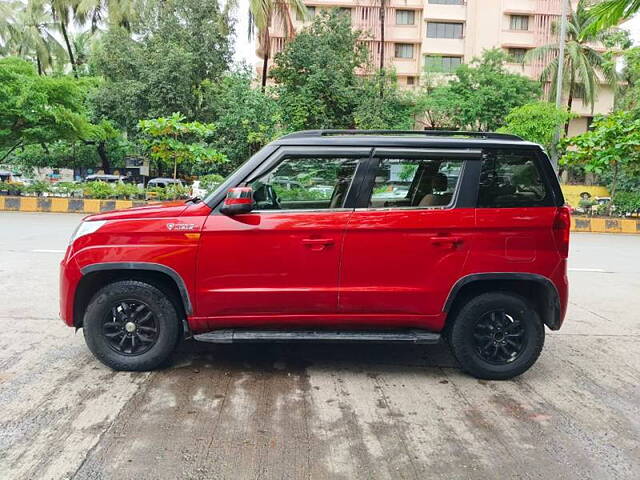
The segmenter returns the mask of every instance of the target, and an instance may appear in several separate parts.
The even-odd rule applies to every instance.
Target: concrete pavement
[[[58,264],[70,234],[82,215],[0,212],[0,479],[74,478],[85,479],[339,478],[480,479],[491,478],[640,479],[640,236],[573,234],[570,266],[571,304],[565,325],[560,332],[549,333],[541,359],[530,371],[512,382],[480,382],[460,372],[445,347],[294,345],[262,345],[218,346],[188,343],[182,346],[170,368],[152,373],[115,373],[102,366],[87,351],[81,333],[65,327],[57,317]]]

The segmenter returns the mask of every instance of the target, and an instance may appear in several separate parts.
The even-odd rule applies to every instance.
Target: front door
[[[198,264],[198,316],[203,327],[216,328],[239,326],[312,326],[329,322],[337,312],[337,286],[341,251],[345,228],[353,209],[353,182],[361,160],[367,160],[369,149],[328,149],[319,156],[316,149],[295,148],[280,148],[269,162],[242,183],[253,188],[256,207],[252,213],[230,217],[214,211],[206,221],[202,232]]]
[[[470,249],[475,221],[474,208],[455,208],[465,202],[460,186],[466,164],[472,162],[468,158],[479,157],[480,152],[414,151],[391,150],[374,152],[368,189],[363,186],[364,199],[349,220],[345,235],[340,283],[340,311],[355,324],[371,326],[388,326],[407,327],[438,328],[441,324],[443,299],[461,272]]]

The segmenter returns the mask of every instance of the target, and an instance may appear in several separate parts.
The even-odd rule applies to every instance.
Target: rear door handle
[[[463,238],[458,236],[434,236],[430,238],[432,244],[436,246],[441,246],[454,248],[463,243]]]
[[[311,246],[329,246],[334,244],[334,239],[324,238],[315,239],[317,238],[311,238],[309,239],[303,239],[302,241],[304,245]]]

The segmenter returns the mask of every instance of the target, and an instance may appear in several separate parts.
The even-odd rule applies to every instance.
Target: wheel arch
[[[92,264],[81,268],[82,277],[76,289],[74,300],[74,326],[79,329],[82,325],[83,316],[87,306],[96,291],[105,285],[122,280],[138,280],[153,285],[167,295],[177,308],[182,321],[182,327],[185,335],[189,334],[189,328],[185,317],[191,314],[193,310],[189,294],[183,279],[176,271],[171,268],[161,264],[146,262],[108,262]]]
[[[559,330],[561,323],[561,313],[559,293],[550,278],[538,274],[514,272],[498,272],[492,273],[470,274],[458,280],[451,290],[442,309],[447,315],[446,323],[449,324],[449,318],[454,319],[456,310],[472,297],[487,292],[495,291],[512,292],[520,295],[531,301],[546,325],[552,330]]]

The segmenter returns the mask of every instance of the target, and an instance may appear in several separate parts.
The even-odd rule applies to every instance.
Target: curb
[[[69,213],[83,213],[87,214],[104,212],[117,209],[123,209],[146,205],[146,201],[84,199],[49,197],[20,197],[0,196],[0,211],[46,212]],[[578,232],[640,234],[640,220],[630,219],[619,219],[571,217],[571,231]]]
[[[51,197],[22,197],[0,196],[0,211],[44,212],[69,213],[87,213],[85,214],[97,213],[146,205],[146,201],[118,200],[107,200]]]
[[[640,220],[630,219],[591,218],[571,217],[571,231],[578,232],[605,233],[615,233],[636,234],[640,234]]]

